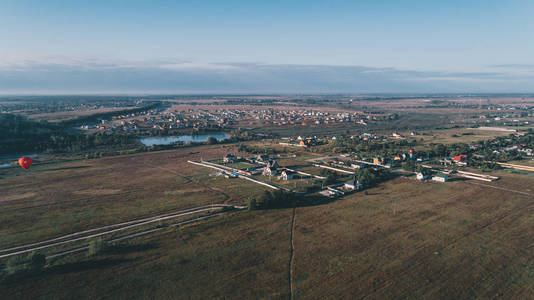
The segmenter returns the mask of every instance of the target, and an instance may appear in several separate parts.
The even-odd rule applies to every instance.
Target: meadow
[[[26,299],[116,298],[123,299],[289,299],[292,285],[294,299],[382,299],[400,298],[417,299],[528,298],[534,291],[534,254],[531,250],[534,233],[534,206],[531,176],[495,170],[501,179],[490,184],[461,179],[445,183],[424,183],[401,176],[363,192],[355,193],[328,203],[287,209],[235,212],[182,227],[171,228],[133,239],[96,257],[86,257],[85,252],[51,261],[42,273],[5,276],[0,283],[0,289],[7,298]],[[239,203],[262,192],[260,187],[242,180],[210,176],[209,169],[198,169],[185,162],[189,159],[212,158],[219,158],[230,149],[217,145],[183,150],[158,152],[83,161],[59,166],[55,169],[5,178],[0,183],[2,217],[1,244],[7,246],[94,226],[164,211],[206,204],[210,202]]]

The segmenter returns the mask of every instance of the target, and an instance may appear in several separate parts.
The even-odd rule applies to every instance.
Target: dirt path
[[[159,169],[170,172],[184,179],[189,183],[193,183],[193,182],[197,184],[219,193],[225,197],[225,201],[229,200],[230,196],[222,190],[205,184],[198,180],[191,179],[190,177],[183,175],[172,169],[165,168],[160,166],[155,166],[148,163],[144,162],[144,164],[150,167]]]
[[[493,186],[491,185],[474,182],[469,181],[468,183],[481,186],[488,187],[505,191],[520,194],[530,196],[534,196],[534,194],[516,190],[501,187]]]
[[[296,208],[294,207],[293,206],[291,219],[290,240],[290,256],[288,266],[288,273],[289,295],[289,299],[294,299],[294,286],[293,279],[294,257],[294,232],[295,224],[296,212]]]
[[[137,227],[188,215],[203,212],[210,212],[215,208],[220,208],[227,205],[221,205],[213,206],[209,205],[209,206],[194,208],[177,212],[170,214],[161,215],[149,218],[140,219],[102,227],[83,231],[74,233],[53,239],[25,245],[18,246],[13,248],[0,250],[0,253],[5,252],[11,252],[9,253],[0,255],[0,258],[4,258],[16,255],[22,254],[56,246],[89,239]],[[79,236],[88,233],[104,230],[106,231],[91,234],[84,236]],[[119,228],[111,229],[115,227]]]

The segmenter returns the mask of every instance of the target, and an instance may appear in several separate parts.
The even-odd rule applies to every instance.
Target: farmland
[[[239,204],[246,202],[247,198],[241,195],[241,191],[247,191],[249,196],[253,196],[263,189],[251,183],[230,181],[211,176],[209,170],[195,167],[187,163],[187,159],[198,159],[200,154],[196,151],[185,150],[176,152],[162,152],[140,155],[125,156],[60,164],[56,166],[47,165],[28,174],[23,174],[0,181],[0,206],[5,213],[1,219],[2,225],[0,243],[6,247],[53,236],[61,233],[79,230],[167,211],[181,209],[213,203]],[[219,146],[210,148],[200,148],[205,158],[227,151]],[[17,168],[14,172],[20,172]]]
[[[502,162],[531,167],[534,132],[527,126],[505,126],[503,121],[532,120],[532,108],[520,102],[486,102],[482,108],[478,100],[442,100],[414,99],[350,101],[340,96],[324,103],[304,105],[299,98],[277,97],[267,106],[252,97],[240,105],[241,98],[224,99],[170,100],[154,109],[100,119],[85,114],[83,105],[78,116],[103,124],[97,133],[70,131],[80,124],[62,123],[70,139],[63,143],[59,135],[52,138],[46,152],[37,153],[30,171],[17,167],[12,154],[1,158],[0,179],[0,288],[8,298],[24,299],[117,298],[247,299],[444,298],[527,298],[533,291],[532,217],[533,203],[532,173],[499,167]],[[198,133],[222,128],[229,129],[229,140],[144,147],[135,141],[144,133],[162,136],[183,132]],[[13,253],[12,247],[45,255],[45,266],[38,271],[28,271],[21,259],[28,253]],[[460,176],[464,171],[495,176],[485,181]],[[104,107],[105,113],[133,103],[133,99]],[[476,129],[488,124],[495,127],[516,128],[517,132]],[[436,174],[451,176],[440,184],[431,179]],[[63,114],[58,104],[47,108],[51,114]],[[97,242],[105,245],[94,254],[91,249]],[[42,125],[29,123],[27,133]],[[105,152],[106,145],[121,146]],[[431,173],[420,181],[414,176]],[[27,119],[19,119],[16,124],[26,124]],[[449,114],[459,109],[465,114]]]
[[[295,298],[304,299],[342,298],[367,296],[373,298],[427,298],[518,297],[530,295],[534,287],[531,282],[533,254],[528,249],[532,235],[532,196],[497,189],[502,188],[529,192],[530,180],[518,174],[497,172],[503,179],[490,185],[498,188],[490,188],[465,181],[456,181],[449,184],[422,183],[406,178],[398,178],[370,189],[367,195],[357,193],[328,204],[296,208],[293,277]],[[94,298],[122,296],[129,298],[218,298],[224,296],[232,298],[284,298],[288,296],[288,273],[291,209],[235,213],[183,228],[165,230],[150,236],[144,236],[95,259],[78,255],[56,261],[39,276],[1,282],[2,289],[17,298],[53,297],[68,298],[77,295]]]

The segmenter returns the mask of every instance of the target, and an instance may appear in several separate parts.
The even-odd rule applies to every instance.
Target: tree
[[[375,175],[370,168],[366,168],[364,169],[360,169],[356,170],[355,175],[355,179],[359,181],[361,183],[365,185],[370,186],[374,185],[376,180],[376,176]]]
[[[32,252],[29,256],[29,262],[28,262],[30,270],[37,271],[39,271],[43,269],[46,263],[46,256],[38,252]]]
[[[336,182],[336,176],[334,175],[335,174],[329,173],[324,180],[324,185],[328,185],[332,184]]]
[[[95,239],[93,240],[89,243],[89,247],[88,256],[95,256],[99,254],[105,250],[107,245],[105,240],[98,238],[100,239]]]
[[[256,210],[257,208],[257,204],[256,199],[252,198],[254,199],[250,199],[248,207],[249,210]]]
[[[217,139],[214,137],[210,136],[206,139],[206,143],[210,145],[215,144],[217,143]]]

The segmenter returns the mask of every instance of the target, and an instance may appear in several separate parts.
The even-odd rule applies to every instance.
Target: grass
[[[157,152],[84,161],[54,166],[50,164],[43,168],[32,169],[21,176],[10,177],[0,181],[0,209],[4,212],[0,218],[0,244],[4,248],[89,228],[111,224],[151,215],[214,203],[244,204],[248,199],[242,196],[242,190],[252,197],[262,192],[265,188],[248,181],[212,176],[212,170],[187,163],[187,159],[196,159],[197,154],[190,154],[190,149],[177,151]],[[221,156],[227,151],[218,147],[203,147],[203,157],[211,155],[215,157]],[[14,172],[21,172],[15,168]]]
[[[478,298],[529,298],[534,291],[534,254],[530,249],[534,234],[532,227],[534,220],[532,196],[492,188],[487,185],[531,193],[531,177],[502,171],[494,171],[501,179],[481,186],[470,180],[449,182],[445,184],[418,181],[400,177],[372,188],[366,193],[356,193],[323,205],[296,208],[294,239],[294,282],[296,299],[399,298],[424,299],[440,298],[455,299]],[[170,299],[182,298],[195,299],[281,299],[288,298],[288,270],[291,209],[235,212],[183,227],[168,229],[134,239],[133,243],[88,259],[84,253],[53,261],[41,274],[5,278],[0,284],[4,297],[22,299],[48,298],[65,299],[77,297],[85,298]],[[258,187],[237,179],[209,176],[205,170],[189,168],[179,162],[192,156],[186,152],[168,151],[128,157],[98,160],[91,162],[91,168],[75,169],[67,174],[76,175],[73,182],[50,171],[34,178],[49,187],[51,198],[64,200],[43,206],[54,213],[59,225],[77,221],[81,215],[69,216],[74,209],[84,216],[86,226],[97,215],[106,220],[108,207],[113,211],[142,212],[204,200],[205,186],[221,189],[229,198],[223,201],[238,202],[259,192]],[[37,226],[31,225],[33,218],[40,219],[37,208],[31,208],[33,202],[27,199],[0,202],[18,204],[19,216],[25,220],[11,229],[2,226],[2,239],[15,240],[18,233],[32,234],[42,226],[55,227],[44,220]],[[69,198],[62,195],[62,189],[79,190],[81,178],[96,186],[109,184],[101,189],[123,190],[137,186],[135,193],[143,195],[143,188],[154,197],[129,198],[125,201],[113,194],[83,195],[103,200],[97,203],[93,198]],[[7,182],[16,189],[28,188],[21,176],[3,181],[0,187],[7,191]],[[108,177],[119,164],[127,169],[112,185]],[[203,155],[219,156],[220,147],[204,147]],[[167,175],[168,169],[180,172],[185,178]],[[167,171],[151,167],[151,162],[159,162]],[[11,218],[6,214],[1,217],[3,225]],[[185,196],[179,202],[174,196]],[[137,162],[129,166],[128,159]],[[43,190],[35,188],[40,196]],[[188,184],[183,181],[198,180]],[[62,177],[66,182],[57,182]]]
[[[486,140],[501,136],[507,136],[511,134],[510,132],[490,131],[479,130],[475,129],[463,128],[457,129],[450,129],[438,130],[424,131],[425,135],[415,137],[418,141],[423,138],[425,144],[434,143],[441,143],[445,144],[458,143],[470,143],[481,140]]]

